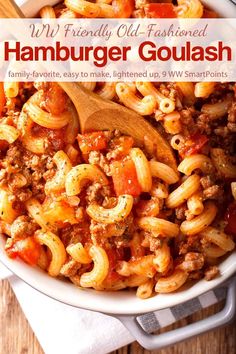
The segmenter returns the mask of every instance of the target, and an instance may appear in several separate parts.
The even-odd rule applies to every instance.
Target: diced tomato
[[[123,158],[129,154],[130,150],[133,146],[134,144],[134,140],[132,137],[128,136],[122,136],[113,139],[111,145],[113,150],[116,150],[116,155],[115,159],[118,160]]]
[[[0,82],[0,117],[1,115],[6,102],[5,94],[4,93],[4,89],[3,82]]]
[[[174,5],[170,3],[152,3],[144,6],[144,10],[146,17],[151,18],[176,18],[177,16],[175,10]]]
[[[119,248],[121,249],[107,249],[106,251],[109,261],[109,270],[108,274],[106,278],[106,283],[111,283],[111,284],[123,278],[122,277],[115,271],[116,265],[117,267],[117,262],[123,259],[124,259],[124,253],[123,248]]]
[[[66,104],[68,99],[66,94],[57,83],[50,83],[50,87],[48,91],[44,91],[44,100],[43,102],[47,111],[54,115],[60,115],[66,108]]]
[[[46,220],[50,225],[53,225],[59,228],[63,228],[65,224],[66,223],[73,224],[77,223],[77,219],[75,217],[75,209],[71,206],[64,200],[60,200],[60,198],[54,200],[50,197],[46,197],[42,205],[42,209]]]
[[[80,133],[77,137],[80,149],[83,154],[85,154],[85,155],[94,150],[96,151],[100,151],[101,150],[106,149],[107,145],[107,140],[104,134],[104,132],[100,131],[96,132],[88,133],[81,135]]]
[[[11,258],[14,258],[19,257],[25,262],[32,266],[37,264],[40,255],[41,249],[41,247],[39,243],[37,243],[33,237],[27,237],[27,238],[10,243],[11,244],[7,243],[6,247],[5,247],[7,255]]]
[[[236,202],[232,202],[228,207],[226,211],[225,218],[225,222],[226,220],[227,224],[225,228],[225,232],[232,235],[232,234],[236,236]]]
[[[218,18],[218,16],[216,12],[211,10],[209,10],[205,8],[204,9],[202,18]]]
[[[193,154],[199,153],[199,152],[208,141],[208,137],[205,135],[198,133],[196,133],[188,139],[185,143],[185,145],[179,152],[182,158],[189,156]]]
[[[142,217],[143,216],[156,216],[159,212],[159,206],[157,202],[151,199],[149,200],[140,200],[136,205],[135,210],[138,216]]]
[[[64,149],[65,143],[65,130],[64,128],[60,129],[51,129],[40,126],[36,124],[37,125],[33,126],[32,131],[33,135],[34,135],[41,138],[47,138],[51,148],[56,151]]]
[[[136,197],[140,195],[142,191],[137,178],[137,175],[134,163],[130,160],[125,160],[123,161],[117,161],[113,162],[111,166],[112,172],[112,177],[115,191],[117,196],[123,195],[124,194],[128,194],[133,196]]]
[[[4,151],[8,149],[6,148],[8,148],[9,144],[6,140],[1,140],[0,138],[0,151]]]

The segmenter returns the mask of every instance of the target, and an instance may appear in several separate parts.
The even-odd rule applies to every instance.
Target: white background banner
[[[0,19],[0,26],[2,30],[0,36],[0,80],[15,81],[129,81],[236,81],[236,69],[234,65],[236,56],[236,19],[111,19],[79,19],[75,20],[67,19],[54,20],[24,19]]]

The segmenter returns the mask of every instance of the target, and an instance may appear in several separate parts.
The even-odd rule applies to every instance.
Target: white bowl
[[[121,314],[131,315],[145,313],[173,306],[177,304],[185,302],[217,286],[231,276],[236,271],[236,251],[221,263],[220,268],[221,276],[209,282],[202,280],[188,286],[173,294],[159,294],[151,298],[144,300],[138,299],[133,291],[105,292],[98,292],[94,290],[88,290],[80,289],[68,282],[56,279],[49,276],[45,272],[29,266],[19,260],[12,260],[7,257],[4,251],[4,240],[0,238],[0,261],[19,277],[34,288],[47,295],[64,303],[77,307],[112,314],[123,315]],[[223,17],[236,17],[236,6],[232,4],[229,0],[211,0],[203,2],[220,13]],[[24,1],[18,0],[18,4],[22,5],[22,9],[27,17],[33,17],[43,5],[49,4],[53,5],[59,1],[52,0],[40,0],[42,1],[28,0]]]

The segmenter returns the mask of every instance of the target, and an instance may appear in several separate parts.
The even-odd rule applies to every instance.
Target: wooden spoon
[[[81,132],[101,130],[112,130],[117,129],[123,133],[131,136],[134,138],[136,145],[141,146],[143,145],[144,137],[145,136],[153,142],[157,147],[156,155],[158,159],[172,167],[176,170],[176,163],[173,152],[169,144],[157,130],[153,127],[141,116],[135,112],[123,106],[111,101],[103,99],[99,96],[83,88],[80,84],[71,82],[59,82],[60,85],[68,95],[74,104],[79,116]]]
[[[176,161],[172,150],[170,146],[160,133],[141,116],[135,112],[123,106],[108,100],[106,100],[82,87],[80,84],[72,82],[59,82],[59,84],[71,99],[78,113],[79,117],[81,132],[101,130],[112,130],[117,129],[123,133],[132,136],[138,146],[143,146],[144,135],[157,146],[156,156],[158,160],[167,164],[176,170],[177,170]],[[20,18],[24,17],[21,11],[15,3],[11,0],[0,0],[0,17],[5,18]]]

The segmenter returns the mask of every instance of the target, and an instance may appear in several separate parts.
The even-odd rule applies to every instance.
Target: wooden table
[[[25,317],[21,310],[17,301],[7,281],[1,281],[0,288],[0,354],[44,354]],[[163,350],[150,352],[145,350],[137,343],[124,347],[111,354],[197,354],[236,354],[236,321],[225,328],[211,332],[185,342]],[[200,314],[193,315],[187,320],[180,321],[180,325],[186,325],[189,321],[198,320],[219,310],[221,306],[219,304],[209,309],[205,310]]]

